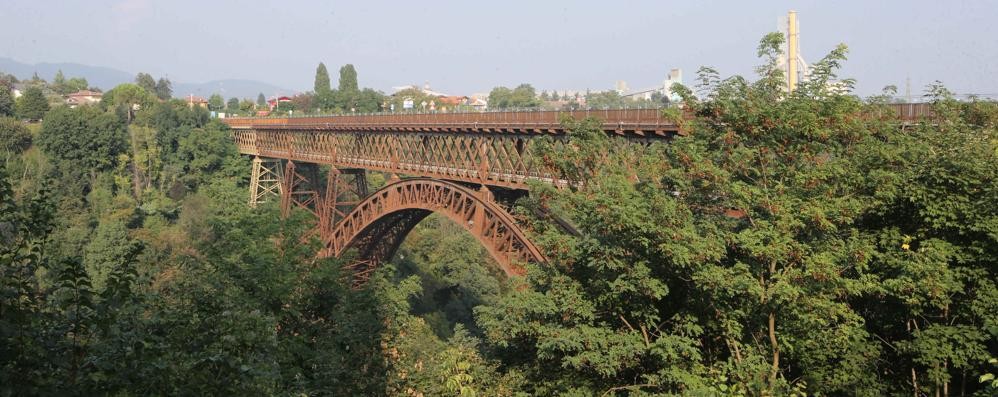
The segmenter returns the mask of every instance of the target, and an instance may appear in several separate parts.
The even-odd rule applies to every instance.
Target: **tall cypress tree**
[[[61,69],[57,71],[57,72],[53,79],[52,88],[57,94],[64,95],[70,92],[67,86],[65,77]]]
[[[326,66],[321,61],[317,68],[315,76],[314,85],[314,92],[319,95],[327,93],[331,90],[331,86],[330,79]]]
[[[359,96],[359,89],[357,79],[357,72],[352,64],[347,64],[340,68],[339,85],[339,89],[334,98],[334,107],[338,107],[346,111],[350,111],[355,109]]]
[[[155,89],[155,94],[159,99],[166,100],[172,97],[172,82],[168,79],[164,78],[160,78],[156,84]]]
[[[358,90],[357,72],[352,64],[347,64],[340,68],[339,87],[339,91],[344,92],[354,92]]]

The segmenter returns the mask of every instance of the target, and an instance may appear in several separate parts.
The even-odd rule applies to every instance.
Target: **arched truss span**
[[[539,251],[525,236],[512,217],[503,208],[489,200],[484,200],[479,192],[451,182],[427,178],[412,178],[395,181],[367,197],[333,227],[325,243],[328,251],[338,257],[350,249],[357,249],[357,263],[366,264],[354,271],[367,273],[379,263],[390,259],[412,228],[432,212],[440,213],[460,225],[469,232],[482,244],[507,275],[523,275],[524,269],[518,265],[526,262],[539,263],[545,261]]]

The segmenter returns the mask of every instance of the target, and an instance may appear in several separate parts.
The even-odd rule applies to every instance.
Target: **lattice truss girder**
[[[361,168],[399,174],[428,177],[523,189],[527,180],[539,180],[557,184],[566,183],[534,152],[542,136],[534,135],[487,133],[365,132],[262,130],[234,130],[233,135],[242,153],[331,165],[343,168]],[[557,150],[565,145],[565,136],[552,136],[549,141]]]

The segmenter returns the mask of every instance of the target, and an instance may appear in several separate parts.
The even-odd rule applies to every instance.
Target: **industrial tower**
[[[779,18],[778,27],[779,31],[783,33],[786,40],[785,48],[781,54],[779,61],[779,67],[783,70],[786,77],[786,87],[788,92],[796,89],[799,82],[805,80],[808,76],[810,67],[800,53],[799,40],[799,26],[796,11],[790,10],[786,17]]]

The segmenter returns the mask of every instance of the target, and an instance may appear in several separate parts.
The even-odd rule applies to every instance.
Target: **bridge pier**
[[[274,196],[281,197],[283,192],[283,187],[281,181],[284,175],[282,160],[278,159],[262,158],[258,156],[254,156],[252,163],[250,184],[249,191],[249,206],[254,208],[260,203],[266,202],[267,196]]]
[[[282,217],[285,218],[289,215],[292,207],[299,207],[307,210],[315,215],[318,213],[317,208],[319,204],[318,174],[316,164],[304,163],[301,166],[301,171],[310,177],[305,177],[298,170],[298,166],[294,161],[288,160],[284,168],[284,174],[282,179],[281,204],[281,209]]]
[[[330,234],[333,227],[339,220],[343,219],[352,208],[369,195],[366,174],[366,170],[353,168],[340,169],[335,167],[331,167],[327,174],[326,185],[317,213],[318,221],[318,227],[321,239],[327,246],[319,252],[319,256],[323,258],[333,256],[336,252],[327,244],[331,240]]]
[[[369,195],[366,170],[357,168],[338,168],[332,165],[327,173],[325,189],[321,187],[322,180],[319,175],[319,165],[312,163],[297,163],[293,161],[255,156],[252,163],[249,193],[249,205],[255,208],[258,204],[266,202],[270,196],[280,198],[282,217],[287,217],[293,207],[304,208],[320,219],[320,229],[334,223],[352,209],[352,207]]]

